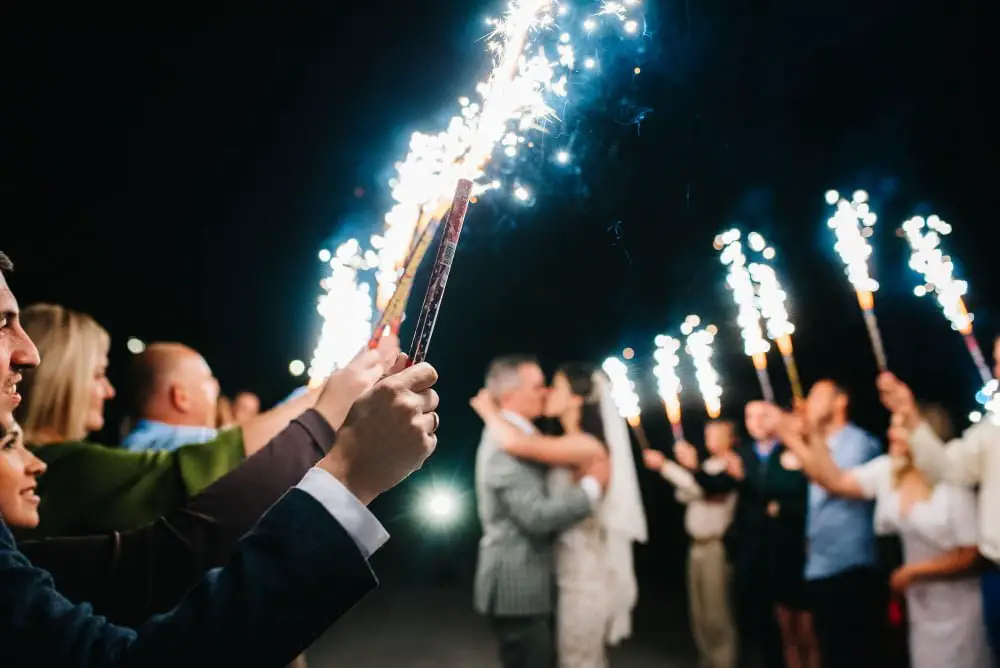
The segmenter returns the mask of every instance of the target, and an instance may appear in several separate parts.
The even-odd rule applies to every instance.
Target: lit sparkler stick
[[[718,418],[721,413],[721,405],[722,389],[719,383],[719,376],[712,364],[713,345],[717,329],[713,324],[700,329],[701,319],[695,315],[690,315],[680,329],[686,337],[686,351],[694,363],[697,382],[706,407],[707,414],[711,418]]]
[[[410,353],[410,363],[419,363],[425,361],[430,342],[443,299],[444,293],[467,212],[473,184],[470,180],[462,179],[458,183],[448,219],[440,244],[439,253],[434,266],[416,329]]]
[[[867,191],[857,189],[849,201],[833,189],[825,194],[826,203],[837,207],[834,215],[828,219],[828,225],[836,234],[837,240],[834,247],[845,265],[845,272],[856,293],[863,315],[879,370],[884,371],[888,369],[887,358],[874,310],[874,294],[880,286],[869,274],[869,260],[873,250],[867,239],[872,235],[877,216],[870,210]]]
[[[417,271],[433,240],[440,221],[433,221],[424,227],[405,264],[403,273],[392,297],[386,306],[377,324],[373,330],[369,345],[372,349],[376,348],[387,330],[394,334],[398,335],[414,279]]]
[[[775,342],[782,356],[794,398],[800,401],[804,396],[803,390],[795,359],[791,335],[796,331],[790,320],[785,305],[787,295],[783,289],[772,266],[763,262],[755,262],[748,266],[749,273],[757,288],[758,305],[765,322],[768,337]],[[748,234],[748,242],[751,249],[760,253],[765,260],[772,260],[775,255],[774,249],[767,246],[762,236],[755,232]]]
[[[720,257],[722,263],[728,267],[727,285],[732,292],[734,300],[738,308],[737,320],[744,343],[744,353],[752,358],[765,401],[775,403],[775,394],[767,372],[767,353],[771,347],[765,339],[761,326],[761,314],[756,303],[756,294],[751,276],[747,268],[747,259],[743,251],[740,230],[732,229],[716,237],[714,247],[721,252]]]
[[[657,380],[658,392],[664,404],[675,442],[685,441],[683,431],[680,399],[681,385],[676,370],[679,361],[678,352],[681,346],[680,341],[672,337],[664,335],[658,335],[655,339],[656,350],[653,355],[656,362],[653,372]]]
[[[609,357],[604,361],[602,368],[610,379],[612,396],[622,418],[626,420],[633,431],[642,450],[650,449],[650,443],[641,424],[639,398],[635,390],[635,386],[628,375],[628,367],[618,357]]]
[[[909,266],[923,277],[926,285],[918,286],[914,291],[917,296],[924,296],[930,293],[935,294],[944,314],[954,329],[962,335],[984,384],[994,379],[982,351],[973,333],[973,315],[968,310],[964,300],[968,287],[966,282],[955,278],[953,261],[941,251],[941,237],[949,235],[952,226],[933,214],[926,219],[916,216],[902,223],[902,231],[911,248]]]
[[[362,256],[358,240],[351,239],[340,246],[333,255],[328,251],[321,252],[320,259],[329,263],[333,272],[320,283],[324,291],[316,307],[323,319],[323,329],[309,369],[310,387],[317,387],[335,370],[347,364],[364,345],[371,332],[372,306],[369,284],[358,282],[358,272],[369,268],[369,263],[374,258]]]

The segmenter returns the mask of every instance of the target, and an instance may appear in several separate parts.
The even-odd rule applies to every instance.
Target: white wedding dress
[[[556,642],[559,668],[604,668],[608,666],[606,647],[615,645],[631,635],[631,613],[637,601],[638,590],[634,572],[632,544],[647,541],[647,529],[627,427],[615,408],[606,376],[599,371],[595,375],[595,386],[611,462],[611,479],[604,497],[592,516],[565,531],[557,538],[554,550],[558,599],[556,618]],[[566,469],[552,469],[548,481],[550,494],[557,495],[576,485],[572,472]]]

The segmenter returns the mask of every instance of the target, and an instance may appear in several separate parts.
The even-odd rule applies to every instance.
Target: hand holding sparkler
[[[657,379],[658,392],[665,407],[668,419],[670,423],[675,441],[684,441],[684,436],[681,415],[680,393],[682,388],[676,370],[679,360],[678,353],[681,346],[680,341],[670,336],[660,335],[655,338],[656,350],[653,355],[656,362],[653,372]]]
[[[640,417],[641,413],[638,394],[636,393],[634,384],[628,376],[628,369],[624,362],[616,357],[609,357],[601,366],[611,382],[612,397],[621,417],[626,420],[634,432],[642,450],[650,449],[650,444],[641,423]]]
[[[951,234],[951,226],[934,214],[926,219],[916,216],[904,222],[901,229],[911,249],[909,266],[923,277],[925,284],[913,290],[918,297],[934,293],[943,313],[954,329],[962,335],[984,384],[993,380],[993,374],[973,333],[973,314],[968,311],[964,298],[968,290],[968,283],[955,278],[953,261],[941,250],[941,237]]]
[[[699,329],[700,317],[692,315],[688,317],[682,327],[682,331],[686,336],[686,350],[694,363],[699,390],[705,403],[707,415],[711,418],[718,418],[721,413],[721,405],[722,389],[719,383],[719,377],[712,364],[714,338],[718,330],[712,325]]]
[[[743,250],[740,230],[732,229],[716,237],[714,247],[721,252],[720,259],[723,264],[728,266],[727,285],[732,292],[738,311],[737,321],[744,341],[744,351],[752,359],[765,401],[775,402],[775,395],[767,371],[767,353],[771,347],[764,338],[761,326],[761,315],[756,303],[756,295],[752,279],[747,268],[747,260]]]
[[[855,191],[850,202],[834,190],[829,190],[825,197],[828,204],[837,207],[834,215],[828,219],[828,226],[836,233],[835,249],[845,265],[845,272],[856,293],[865,321],[879,370],[884,371],[888,369],[887,358],[874,311],[874,294],[880,286],[869,274],[869,260],[872,254],[872,248],[867,239],[872,235],[877,216],[870,209],[867,192],[863,190]]]

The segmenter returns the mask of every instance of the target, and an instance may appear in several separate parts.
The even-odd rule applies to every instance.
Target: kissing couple
[[[485,387],[470,403],[485,425],[476,460],[476,492],[482,531],[474,590],[474,609],[489,618],[499,642],[499,654],[503,668],[606,668],[606,648],[631,635],[631,613],[638,596],[631,544],[647,540],[647,528],[628,431],[613,402],[609,378],[602,371],[586,363],[560,366],[548,388],[542,368],[533,357],[514,355],[495,359],[488,368]],[[542,435],[533,422],[543,416],[556,419],[561,429],[558,435]]]

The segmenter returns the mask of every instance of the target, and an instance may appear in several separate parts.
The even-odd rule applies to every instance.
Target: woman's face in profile
[[[107,376],[108,364],[107,352],[97,356],[90,385],[89,399],[90,403],[86,419],[85,427],[88,432],[98,432],[104,427],[104,409],[106,401],[115,397],[115,391]]]
[[[902,417],[895,415],[892,418],[887,434],[887,438],[889,446],[888,451],[891,456],[898,457],[909,457],[910,452],[908,440],[909,434],[906,428]]]
[[[19,426],[15,424],[9,430],[0,430],[0,516],[11,527],[26,529],[37,527],[40,521],[38,510],[40,498],[37,494],[37,477],[45,472],[45,464],[24,447],[22,434]]]

